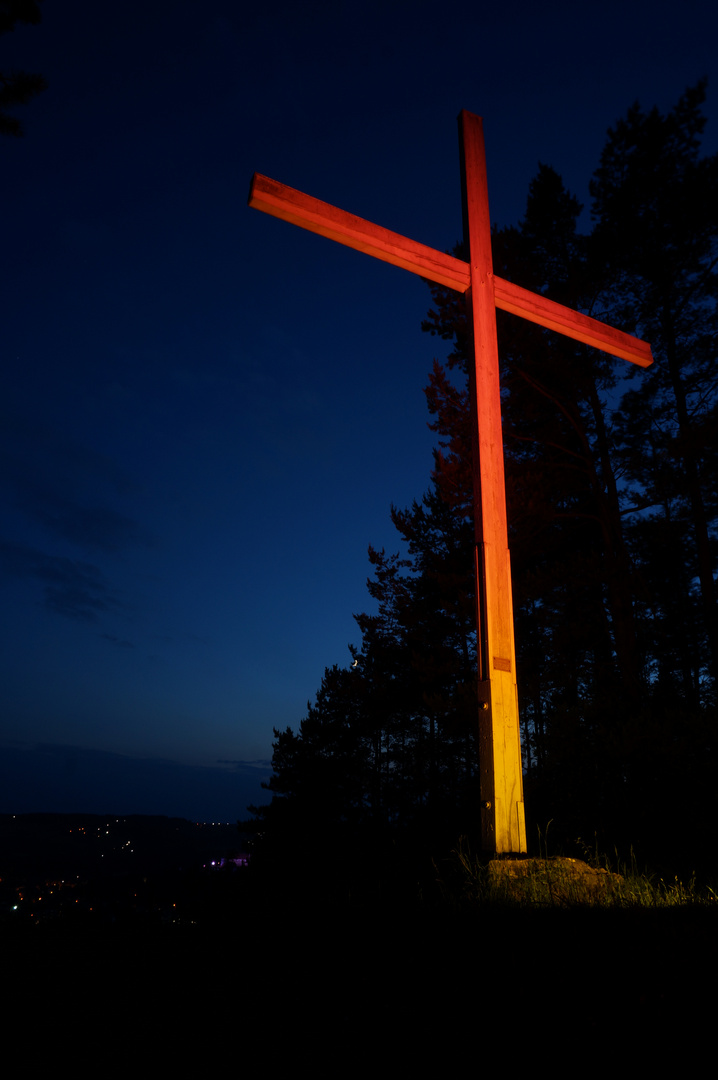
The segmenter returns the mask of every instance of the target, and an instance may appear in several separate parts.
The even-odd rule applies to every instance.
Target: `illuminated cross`
[[[473,424],[473,472],[477,613],[481,820],[483,849],[498,853],[523,853],[526,847],[510,565],[508,546],[495,307],[499,308],[644,367],[653,363],[649,344],[493,275],[493,269],[482,119],[464,110],[459,116],[465,237],[469,254],[468,263],[366,221],[256,173],[250,189],[249,205],[403,268],[466,295],[474,342],[474,364],[469,366]]]

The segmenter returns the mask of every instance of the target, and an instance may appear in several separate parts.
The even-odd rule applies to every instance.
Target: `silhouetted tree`
[[[6,110],[25,104],[35,96],[47,88],[47,82],[43,76],[22,71],[0,72],[0,134],[18,136],[23,134],[22,126],[16,117],[8,114]],[[17,23],[38,25],[42,19],[38,0],[0,0],[0,35],[12,31]]]
[[[701,110],[707,88],[703,81],[685,92],[673,110],[664,116],[656,108],[645,114],[637,103],[611,131],[592,184],[595,259],[615,282],[610,294],[615,310],[623,310],[652,342],[657,361],[636,390],[626,396],[622,413],[623,462],[638,506],[654,505],[657,515],[691,523],[684,537],[700,587],[704,631],[708,642],[712,683],[718,679],[718,625],[716,614],[714,531],[716,519],[715,448],[718,440],[715,365],[718,328],[718,155],[700,157],[700,139],[706,122]],[[674,588],[684,591],[687,583],[679,561],[673,579]]]

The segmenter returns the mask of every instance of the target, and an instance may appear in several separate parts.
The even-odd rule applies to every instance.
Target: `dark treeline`
[[[521,225],[493,232],[495,273],[652,342],[655,364],[646,371],[499,311],[507,488],[529,845],[550,822],[550,838],[566,848],[577,840],[606,849],[633,847],[655,865],[706,865],[716,811],[715,750],[718,626],[715,590],[718,427],[718,156],[701,155],[705,85],[699,82],[665,115],[633,106],[610,132],[591,184],[592,231],[577,231],[582,208],[554,170],[542,164],[531,185]],[[462,835],[474,836],[478,825],[477,732],[470,434],[467,382],[467,328],[463,297],[435,286],[424,329],[453,344],[446,363],[436,362],[425,393],[438,441],[429,490],[420,502],[391,514],[402,542],[400,555],[369,549],[374,613],[355,616],[362,639],[350,667],[327,669],[315,701],[297,730],[275,731],[271,806],[253,809],[262,831],[257,860],[296,858],[315,865],[411,866],[419,854],[440,856]]]

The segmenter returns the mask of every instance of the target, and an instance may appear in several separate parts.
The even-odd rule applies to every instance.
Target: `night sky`
[[[360,641],[352,614],[369,609],[367,545],[398,549],[388,510],[422,497],[429,484],[432,441],[423,391],[433,357],[445,347],[419,329],[431,299],[421,279],[247,208],[250,177],[255,170],[444,251],[452,248],[462,232],[456,118],[462,107],[484,116],[492,220],[503,226],[519,222],[538,162],[551,164],[583,203],[608,130],[635,100],[667,111],[702,76],[709,76],[705,153],[718,150],[718,11],[712,2],[487,4],[402,2],[245,4],[242,0],[128,0],[116,6],[81,0],[44,0],[42,24],[0,37],[0,68],[43,73],[50,88],[16,112],[26,135],[0,140],[3,211],[0,581],[3,614],[0,648],[0,812],[71,811],[174,814],[204,820],[241,818],[270,770],[272,727],[298,726],[327,666],[350,662],[348,644]]]

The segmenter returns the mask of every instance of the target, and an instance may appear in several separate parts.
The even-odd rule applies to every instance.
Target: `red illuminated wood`
[[[520,315],[528,320],[599,349],[617,357],[646,367],[653,363],[651,348],[648,343],[590,317],[495,276],[494,281],[495,303],[497,308]]]
[[[470,394],[473,410],[473,477],[477,591],[477,641],[480,709],[479,718],[482,847],[495,852],[526,852],[526,846],[518,702],[516,679],[510,560],[508,547],[498,352],[495,311],[495,284],[493,275],[490,221],[482,124],[480,118],[464,111],[460,117],[465,240],[468,246],[471,283],[467,298],[474,345],[474,364],[470,368]]]
[[[249,205],[284,220],[400,267],[458,292],[465,293],[470,287],[470,268],[468,263],[365,220],[260,174],[254,174],[250,190]],[[495,306],[644,367],[653,362],[648,343],[498,277],[493,276]]]
[[[463,292],[468,288],[468,266],[460,260],[381,227],[259,174],[254,174],[250,190],[249,205],[282,219],[425,277],[453,289]]]
[[[466,295],[474,342],[474,362],[470,366],[473,436],[473,471],[477,598],[477,636],[482,835],[485,848],[499,853],[526,852],[510,562],[508,550],[498,353],[495,311],[496,307],[644,367],[653,362],[649,344],[493,275],[489,210],[482,119],[463,110],[460,116],[465,232],[469,253],[468,263],[387,230],[256,173],[252,181],[249,205],[410,271]]]

